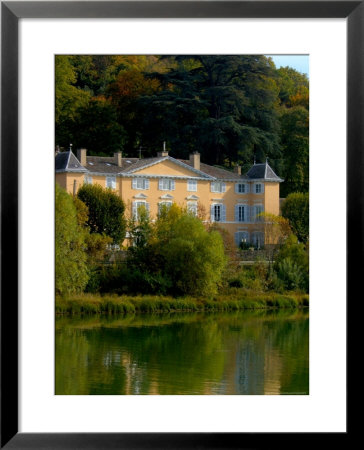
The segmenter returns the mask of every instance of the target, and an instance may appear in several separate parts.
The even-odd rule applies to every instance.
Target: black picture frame
[[[355,300],[354,293],[361,292],[359,284],[363,273],[363,198],[364,96],[364,1],[175,1],[140,1],[46,2],[1,2],[1,448],[18,449],[86,449],[121,448],[125,449],[164,448],[182,449],[193,448],[255,448],[268,447],[279,437],[281,446],[290,446],[305,445],[313,436],[317,445],[328,440],[324,433],[304,433],[299,436],[295,433],[41,433],[18,433],[18,280],[18,73],[18,21],[22,18],[254,18],[347,18],[347,72],[348,76],[347,99],[347,305],[350,299]],[[336,433],[335,441],[348,440],[348,432]]]

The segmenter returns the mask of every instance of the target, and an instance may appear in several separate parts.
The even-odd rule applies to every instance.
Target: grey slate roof
[[[131,174],[140,169],[157,163],[166,159],[181,163],[189,167],[194,170],[192,164],[189,160],[175,159],[171,157],[165,157],[161,156],[142,159],[136,158],[122,158],[122,168],[116,164],[114,157],[87,156],[86,161],[86,167],[83,167],[72,151],[57,153],[55,160],[55,166],[56,172],[87,172],[105,174]],[[230,180],[245,180],[264,179],[268,181],[274,181],[281,182],[283,180],[277,176],[267,162],[262,164],[254,164],[246,175],[240,175],[231,171],[217,167],[202,163],[200,165],[200,172],[210,178]]]
[[[258,164],[254,164],[247,173],[248,178],[253,179],[262,179],[275,181],[279,182],[284,180],[277,176],[273,170],[266,161],[265,163]]]
[[[246,177],[236,174],[238,173],[233,172],[217,167],[209,165],[202,163],[200,163],[200,170],[206,174],[213,177],[217,179],[235,179],[240,180],[246,178]],[[179,160],[182,162],[192,167],[192,163],[188,160]]]
[[[55,168],[56,172],[62,172],[66,171],[75,172],[88,172],[86,168],[83,167],[76,157],[72,152],[73,151],[68,151],[66,152],[62,152],[57,154],[55,160]]]

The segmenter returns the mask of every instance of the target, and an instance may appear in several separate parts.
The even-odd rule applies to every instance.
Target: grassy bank
[[[241,290],[232,290],[230,292],[212,299],[186,297],[180,298],[176,298],[165,296],[124,296],[87,294],[75,295],[68,298],[56,297],[56,314],[98,314],[105,313],[109,314],[130,313],[143,313],[189,311],[231,311],[261,309],[284,308],[296,308],[307,307],[309,303],[309,298],[308,294],[295,293],[290,292],[285,294],[271,293],[259,293]]]

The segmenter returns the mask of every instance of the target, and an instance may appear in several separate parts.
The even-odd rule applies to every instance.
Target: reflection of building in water
[[[281,377],[283,369],[283,362],[281,357],[276,349],[271,348],[268,352],[265,353],[264,381],[264,394],[268,395],[281,394]]]
[[[255,395],[263,394],[264,378],[264,365],[265,361],[264,354],[264,348],[257,350],[257,344],[250,340],[243,342],[243,344],[236,353],[236,359],[235,382],[235,390],[234,388],[236,394]]]

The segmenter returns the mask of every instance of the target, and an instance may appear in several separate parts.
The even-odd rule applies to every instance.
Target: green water
[[[106,316],[64,317],[56,319],[56,394],[109,395],[128,394],[236,394],[249,395],[272,394],[309,394],[309,321],[307,312],[281,310],[274,312],[194,313],[177,313],[165,315]]]

